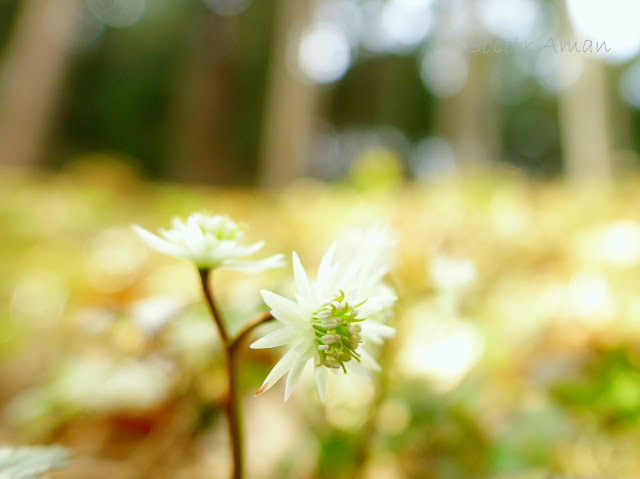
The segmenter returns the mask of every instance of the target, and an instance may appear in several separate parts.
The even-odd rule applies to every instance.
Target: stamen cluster
[[[244,233],[236,222],[226,216],[222,216],[218,215],[213,217],[208,217],[204,215],[196,215],[196,221],[200,229],[205,236],[210,239],[214,239],[220,241],[239,241],[244,239]]]
[[[332,300],[326,302],[324,306],[313,315],[312,322],[315,335],[315,342],[320,360],[316,365],[336,369],[342,368],[346,374],[347,370],[344,363],[353,360],[360,361],[360,354],[356,351],[363,340],[361,326],[357,323],[363,321],[367,317],[358,317],[359,313],[357,307],[361,306],[364,302],[354,306],[345,300],[345,293],[341,289]]]

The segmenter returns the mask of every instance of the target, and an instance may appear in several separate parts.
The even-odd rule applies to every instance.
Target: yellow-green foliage
[[[1,437],[9,442],[62,443],[83,458],[57,477],[111,477],[198,478],[226,476],[225,422],[219,417],[225,382],[217,361],[221,353],[199,297],[197,277],[192,266],[149,252],[128,227],[133,222],[152,229],[167,224],[171,217],[199,210],[226,214],[249,225],[249,238],[266,240],[265,254],[297,251],[305,264],[315,264],[333,237],[344,226],[378,220],[388,221],[399,236],[396,266],[391,277],[399,297],[395,323],[399,336],[379,354],[384,370],[372,385],[347,383],[339,376],[325,410],[311,394],[301,394],[282,405],[280,392],[269,392],[258,403],[250,397],[278,356],[270,351],[244,352],[241,383],[246,393],[249,477],[353,477],[356,467],[367,477],[449,479],[503,477],[545,477],[548,471],[570,477],[612,477],[634,479],[640,476],[640,295],[640,191],[634,181],[611,188],[573,190],[557,184],[541,185],[514,178],[462,180],[436,185],[412,184],[368,190],[354,177],[355,184],[327,185],[305,179],[278,193],[148,184],[125,172],[93,166],[53,176],[3,172],[0,188],[0,371]],[[214,286],[227,322],[236,327],[263,308],[258,291],[262,288],[291,293],[289,268],[261,275],[247,276],[221,271],[214,275]]]

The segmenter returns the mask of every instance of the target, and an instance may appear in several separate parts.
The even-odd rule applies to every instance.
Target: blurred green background
[[[225,478],[230,465],[222,405],[226,392],[218,342],[199,295],[194,267],[150,252],[128,228],[132,222],[151,229],[168,225],[170,217],[207,209],[247,223],[251,240],[265,239],[267,254],[296,250],[310,270],[343,226],[387,220],[399,236],[396,264],[390,279],[399,295],[395,324],[399,336],[377,353],[384,370],[371,384],[336,375],[325,407],[318,403],[308,375],[286,404],[279,385],[258,399],[251,397],[281,352],[246,350],[243,360],[249,478],[486,479],[610,478],[635,479],[640,476],[640,322],[640,199],[637,179],[640,95],[640,7],[636,1],[447,0],[1,0],[0,15],[0,441],[9,444],[61,444],[75,451],[70,467],[53,475],[62,478]],[[234,329],[263,308],[259,289],[292,293],[290,267],[254,277],[219,271],[213,282],[226,319]]]

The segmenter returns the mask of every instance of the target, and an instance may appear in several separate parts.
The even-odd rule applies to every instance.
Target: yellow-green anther
[[[344,309],[343,305],[340,303],[336,301],[333,301],[330,305],[336,312],[341,311]]]

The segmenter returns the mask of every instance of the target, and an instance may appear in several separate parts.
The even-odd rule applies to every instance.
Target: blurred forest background
[[[640,35],[632,20],[639,12],[635,2],[512,0],[268,0],[3,0],[0,4],[1,79],[0,84],[1,164],[45,166],[54,170],[78,160],[113,158],[132,165],[151,178],[203,183],[281,186],[302,175],[334,180],[345,175],[355,161],[395,162],[404,177],[425,178],[447,175],[466,167],[512,165],[536,178],[552,178],[564,173],[572,179],[616,177],[636,167],[640,100],[640,65],[635,61],[640,47]],[[597,55],[584,53],[585,40],[606,44]],[[485,52],[469,53],[475,43],[485,48]],[[521,42],[509,54],[505,42]]]
[[[282,352],[245,350],[240,381],[247,417],[247,465],[250,479],[546,479],[550,478],[640,478],[640,192],[636,175],[640,143],[640,2],[631,0],[0,0],[0,443],[16,445],[59,444],[73,450],[71,465],[54,477],[70,479],[226,479],[229,467],[228,444],[222,408],[226,392],[218,339],[202,303],[193,266],[150,252],[129,229],[134,222],[152,230],[200,209],[228,215],[250,226],[249,238],[266,241],[266,254],[296,251],[311,271],[335,235],[347,225],[386,220],[398,236],[398,255],[390,280],[397,290],[396,339],[376,353],[384,369],[370,384],[337,375],[322,407],[307,375],[287,404],[282,402],[282,384],[255,400],[251,396]],[[224,317],[233,330],[265,307],[258,292],[262,287],[287,295],[293,288],[289,267],[256,276],[217,272],[214,283]]]

